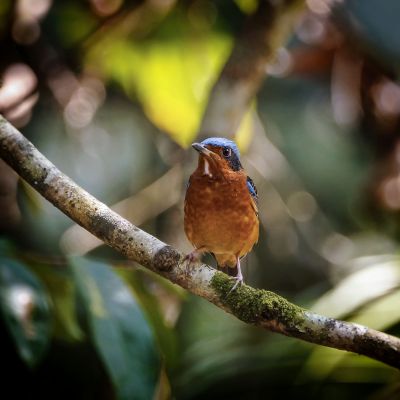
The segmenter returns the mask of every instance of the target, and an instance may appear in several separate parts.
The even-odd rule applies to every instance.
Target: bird
[[[200,258],[203,253],[211,253],[217,261],[217,268],[231,276],[235,276],[236,282],[231,290],[244,283],[240,262],[243,257],[250,252],[258,240],[259,234],[258,203],[258,195],[256,187],[253,181],[245,172],[240,161],[240,152],[235,142],[226,138],[212,137],[204,140],[200,143],[193,143],[192,146],[199,154],[197,167],[190,177],[187,186],[184,204],[184,227],[185,233],[194,250],[185,257],[190,263]]]

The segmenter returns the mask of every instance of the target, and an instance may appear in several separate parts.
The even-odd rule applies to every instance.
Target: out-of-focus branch
[[[113,205],[111,209],[123,217],[139,226],[145,222],[157,216],[177,203],[181,197],[182,175],[183,174],[181,165],[177,164],[152,183],[134,195],[119,202]],[[73,225],[65,231],[61,238],[61,247],[67,253],[77,255],[83,255],[103,244],[103,242],[78,225]],[[162,192],[162,197],[159,196]]]
[[[197,263],[189,269],[183,261],[183,254],[133,225],[110,209],[77,185],[59,170],[48,160],[16,129],[0,116],[0,155],[9,165],[50,202],[76,222],[113,248],[135,261],[195,294],[202,297],[247,323],[310,342],[362,354],[381,361],[389,365],[400,368],[400,339],[356,324],[340,321],[307,311],[289,302],[275,293],[263,290],[257,290],[245,285],[231,292],[235,280],[207,265]]]
[[[209,101],[203,117],[199,131],[201,136],[219,136],[234,135],[250,103],[259,89],[266,75],[267,66],[275,56],[276,50],[284,44],[299,14],[303,10],[304,0],[260,0],[258,8],[248,19],[236,41],[232,52],[211,92]]]

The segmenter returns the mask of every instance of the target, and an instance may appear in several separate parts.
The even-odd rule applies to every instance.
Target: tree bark
[[[196,263],[188,268],[183,256],[180,252],[130,223],[80,187],[58,169],[47,159],[15,128],[0,115],[0,157],[45,198],[69,217],[117,251],[193,293],[204,298],[243,321],[269,330],[317,344],[345,350],[365,355],[400,369],[400,339],[366,327],[322,316],[306,310],[269,291],[260,290],[244,285],[231,292],[235,280],[205,264]]]

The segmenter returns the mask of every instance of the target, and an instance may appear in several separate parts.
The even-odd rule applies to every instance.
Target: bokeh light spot
[[[317,209],[316,201],[313,196],[309,193],[303,191],[299,191],[294,193],[290,195],[287,202],[287,206],[290,214],[296,221],[303,222],[310,220],[314,215]]]

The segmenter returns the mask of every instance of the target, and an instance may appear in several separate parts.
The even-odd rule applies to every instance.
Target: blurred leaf
[[[113,381],[118,399],[150,399],[154,393],[159,371],[159,361],[153,335],[141,309],[128,288],[118,276],[105,264],[77,257],[69,259],[76,281],[78,293],[82,299],[90,330],[95,345]]]
[[[249,109],[245,114],[236,133],[234,140],[235,140],[241,152],[246,152],[249,147],[251,142],[253,138],[254,125],[254,121],[257,117],[256,112],[256,102],[254,101],[252,105]]]
[[[164,365],[161,370],[160,378],[157,386],[157,390],[153,398],[157,400],[168,400],[172,398],[171,387]]]
[[[30,263],[30,267],[38,275],[45,286],[51,298],[54,311],[53,336],[64,341],[80,341],[84,338],[84,334],[79,325],[77,318],[77,311],[75,305],[76,290],[70,272],[67,268],[59,268],[53,265],[46,265],[34,263]]]
[[[400,301],[400,290],[397,290],[377,300],[366,306],[350,320],[356,323],[368,326],[374,329],[384,331],[388,329],[400,321],[399,307]]]
[[[140,270],[125,270],[127,269],[119,271],[119,273],[132,288],[139,301],[142,306],[147,318],[152,325],[153,330],[167,362],[173,365],[176,357],[176,338],[175,333],[171,327],[167,326],[166,322],[161,312],[156,294],[151,292],[150,291],[143,278],[147,278],[146,272],[143,277]],[[164,300],[168,301],[167,295],[164,295]],[[176,306],[180,308],[180,302]]]
[[[384,331],[400,321],[399,307],[400,301],[400,289],[390,294],[372,302],[364,308],[351,319],[352,322],[364,325],[377,330]],[[319,346],[314,348],[304,366],[301,377],[310,375],[320,380],[324,379],[340,366],[342,366],[344,360],[354,354],[337,350]],[[352,298],[348,294],[347,299]],[[355,295],[356,290],[352,291]]]
[[[204,388],[219,380],[223,381],[230,376],[239,375],[249,366],[248,361],[251,357],[249,345],[247,340],[248,328],[245,324],[200,298],[189,296],[184,306],[179,322],[181,329],[181,369],[176,384],[184,393],[182,398],[202,398],[200,394]]]
[[[391,367],[376,360],[370,358],[331,348],[319,346],[314,348],[299,374],[297,378],[297,383],[300,384],[310,380],[317,381],[331,380],[333,376],[335,381],[358,383],[360,381],[380,383],[392,382],[399,377],[398,372]]]
[[[344,317],[365,304],[389,292],[400,285],[400,257],[396,256],[392,256],[382,255],[383,256],[366,257],[362,257],[352,260],[351,265],[365,265],[362,269],[352,274],[341,281],[331,290],[320,297],[311,307],[314,312],[327,315],[336,318]]]
[[[359,257],[351,261],[347,267],[357,271],[342,280],[331,290],[319,298],[311,308],[315,312],[337,318],[343,318],[359,309],[358,313],[352,317],[351,321],[379,330],[385,330],[400,320],[400,316],[398,312],[398,305],[400,301],[400,291],[389,293],[400,286],[400,257],[393,255],[378,255],[380,256]],[[323,380],[333,372],[351,353],[318,346],[313,349],[300,375],[300,379],[311,376],[315,379]]]
[[[173,139],[183,146],[188,145],[195,136],[210,88],[230,48],[230,39],[226,36],[214,33],[189,40],[189,35],[168,39],[148,41],[142,46],[122,38],[117,39],[110,37],[93,48],[88,54],[87,61],[91,67],[102,68],[102,73],[121,84],[128,95],[138,98],[142,104],[145,112],[154,124],[171,135]]]
[[[18,352],[22,359],[31,367],[37,365],[44,355],[50,341],[51,325],[51,317],[49,304],[47,299],[47,295],[42,285],[37,278],[20,263],[9,258],[0,256],[0,308],[7,327],[8,328],[15,343]]]
[[[235,2],[238,6],[244,13],[249,14],[253,13],[257,8],[258,4],[257,0],[235,0]]]

